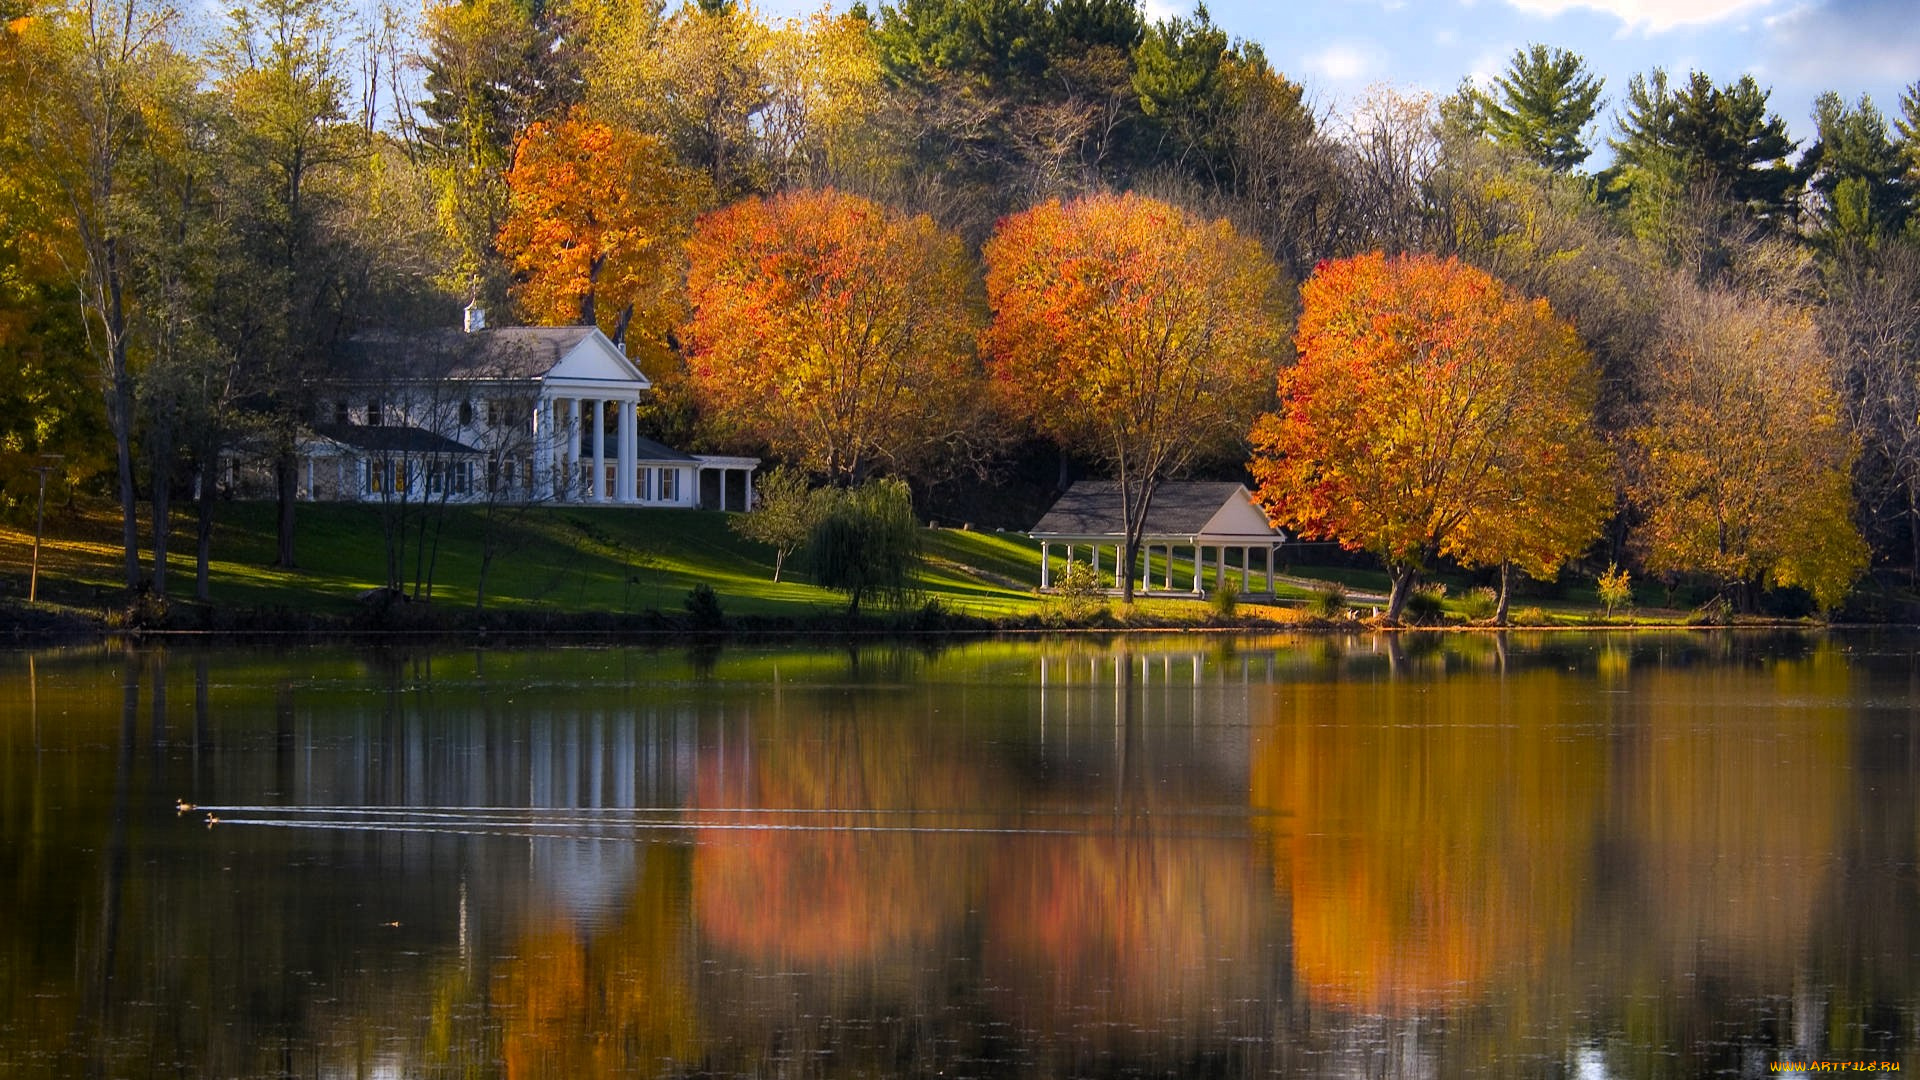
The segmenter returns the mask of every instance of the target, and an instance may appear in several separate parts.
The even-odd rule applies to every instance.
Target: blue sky
[[[1811,136],[1811,103],[1824,89],[1836,90],[1850,102],[1867,93],[1885,115],[1896,114],[1901,88],[1920,79],[1920,0],[1349,0],[1267,3],[1252,0],[1213,0],[1207,5],[1214,22],[1236,36],[1260,42],[1274,66],[1305,86],[1318,106],[1340,112],[1375,83],[1447,93],[1465,76],[1484,77],[1502,68],[1515,49],[1533,41],[1576,50],[1606,82],[1607,109],[1591,139],[1605,157],[1604,136],[1612,131],[1611,106],[1621,98],[1629,76],[1662,66],[1677,76],[1698,68],[1724,83],[1748,72],[1772,92],[1770,103],[1800,140]],[[760,0],[762,13],[778,17],[818,9],[820,0]],[[1192,2],[1146,0],[1149,17],[1192,13]]]

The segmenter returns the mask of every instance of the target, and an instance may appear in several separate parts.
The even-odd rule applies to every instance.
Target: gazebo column
[[[1043,541],[1041,547],[1042,563],[1041,567],[1040,586],[1043,590],[1051,588],[1050,573],[1050,550],[1051,546],[1049,542]]]
[[[1131,567],[1126,560],[1126,549],[1124,541],[1115,544],[1114,589],[1119,590],[1124,590],[1128,577],[1131,573]]]
[[[1090,551],[1091,567],[1097,581],[1100,572],[1101,564],[1099,543],[1096,541],[1090,544]]]
[[[1276,595],[1276,583],[1274,561],[1275,547],[1271,544],[1266,547],[1265,569],[1267,592],[1270,596]]]

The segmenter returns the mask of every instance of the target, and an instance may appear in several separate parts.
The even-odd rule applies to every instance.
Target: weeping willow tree
[[[862,601],[872,597],[897,606],[912,597],[912,580],[921,563],[921,537],[907,484],[898,480],[878,480],[831,495],[809,538],[807,549],[815,584],[848,595],[850,617],[858,614]]]

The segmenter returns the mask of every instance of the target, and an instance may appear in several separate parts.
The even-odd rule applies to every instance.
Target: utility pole
[[[34,604],[37,599],[37,580],[44,519],[44,507],[47,482],[50,473],[64,457],[59,454],[41,454],[41,464],[32,468],[39,476],[39,490],[36,514],[36,524],[31,575],[30,580],[29,605]]]

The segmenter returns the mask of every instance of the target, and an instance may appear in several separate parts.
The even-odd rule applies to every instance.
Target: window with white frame
[[[680,470],[676,468],[662,468],[660,472],[660,501],[667,502],[677,501],[679,494],[679,484]]]

